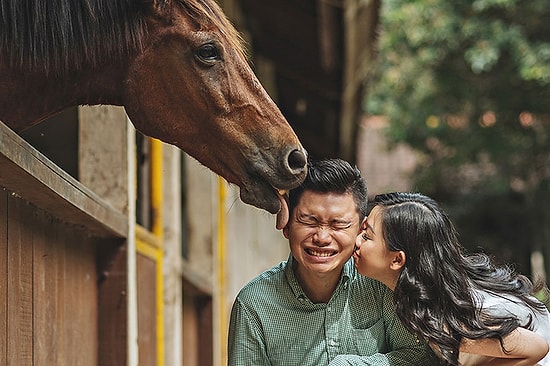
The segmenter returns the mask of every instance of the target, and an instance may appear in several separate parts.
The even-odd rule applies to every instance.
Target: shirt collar
[[[295,297],[299,299],[307,298],[307,297],[297,279],[292,268],[294,267],[295,260],[290,252],[285,271],[285,275],[288,282],[292,290]]]
[[[288,282],[292,290],[295,297],[299,299],[307,299],[307,296],[303,290],[296,277],[294,273],[293,268],[295,260],[291,252],[288,257],[287,264],[285,270],[285,275]],[[346,288],[348,286],[348,282],[356,277],[356,270],[351,257],[345,264],[342,273],[338,287],[335,291],[338,291],[343,284]]]

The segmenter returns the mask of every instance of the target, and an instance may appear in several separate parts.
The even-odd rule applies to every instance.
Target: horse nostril
[[[307,161],[306,160],[306,156],[303,151],[296,149],[290,153],[288,157],[288,161],[289,167],[293,170],[303,170],[306,165]]]

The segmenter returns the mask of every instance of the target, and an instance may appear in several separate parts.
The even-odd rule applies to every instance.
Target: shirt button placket
[[[338,320],[333,311],[332,310],[332,306],[328,305],[325,310],[325,325],[327,348],[330,360],[339,354],[339,344],[338,337],[339,331]]]

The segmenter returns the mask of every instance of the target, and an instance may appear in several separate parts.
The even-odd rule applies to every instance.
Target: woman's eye
[[[363,232],[361,236],[362,236],[362,239],[366,241],[367,240],[371,240],[371,238],[365,233],[367,232]]]

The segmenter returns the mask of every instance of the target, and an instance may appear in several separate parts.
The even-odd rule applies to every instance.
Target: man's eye
[[[334,230],[345,230],[349,228],[353,224],[349,223],[337,223],[332,225],[331,225]]]
[[[362,239],[366,241],[367,240],[373,240],[367,235],[368,234],[364,231],[361,236],[362,236]]]
[[[312,221],[301,219],[297,219],[296,221],[302,225],[307,226],[316,226],[318,222]]]

